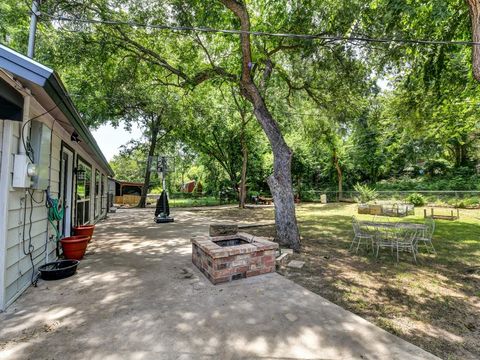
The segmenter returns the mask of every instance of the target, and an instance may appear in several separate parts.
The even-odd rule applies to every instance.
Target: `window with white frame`
[[[101,188],[100,190],[101,184],[101,177],[98,168],[95,172],[95,184],[94,205],[94,215],[96,220],[100,215],[101,213],[101,194],[100,196]]]
[[[76,171],[76,201],[75,224],[80,225],[87,224],[90,220],[90,209],[91,203],[90,199],[91,193],[92,171],[91,165],[79,158],[78,157]]]
[[[105,214],[107,211],[107,201],[108,203],[107,192],[108,186],[107,181],[107,177],[103,174],[101,174],[101,210],[102,214]]]

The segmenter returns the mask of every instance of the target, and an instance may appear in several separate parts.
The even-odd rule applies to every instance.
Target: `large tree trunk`
[[[219,0],[240,20],[241,28],[243,32],[240,36],[241,41],[242,59],[242,74],[240,82],[240,87],[242,95],[253,104],[254,112],[257,119],[265,133],[271,145],[274,158],[273,169],[273,174],[268,177],[267,181],[272,194],[275,206],[275,220],[276,224],[277,240],[281,245],[288,246],[297,251],[300,249],[300,238],[295,213],[295,208],[291,172],[291,168],[292,152],[286,143],[282,135],[278,124],[271,115],[261,94],[252,77],[251,70],[253,62],[252,61],[250,37],[250,24],[248,12],[243,2],[236,0]]]
[[[146,200],[150,184],[151,170],[151,162],[153,158],[155,152],[157,141],[159,130],[158,124],[158,119],[154,119],[156,120],[152,120],[150,131],[151,135],[146,169],[145,168],[144,184],[142,188],[141,197],[138,207],[142,208],[146,208]]]
[[[339,160],[336,154],[337,153],[334,153],[333,160],[337,172],[338,186],[338,200],[341,201],[343,200],[343,173],[339,163]]]
[[[295,207],[291,173],[291,163],[292,153],[286,144],[273,144],[271,140],[272,147],[274,158],[274,169],[273,174],[268,177],[267,181],[272,194],[275,206],[275,217],[277,241],[281,244],[290,247],[297,251],[300,249],[300,240],[295,213]]]
[[[246,129],[247,121],[245,118],[245,114],[239,109],[241,113],[242,120],[241,129],[241,135],[240,139],[242,151],[242,163],[241,178],[239,190],[239,208],[245,208],[246,198],[246,178],[247,172],[248,152],[248,148],[246,142]]]
[[[241,208],[245,208],[246,200],[246,178],[247,168],[248,154],[248,150],[243,140],[242,147],[242,164],[241,179],[240,186],[239,203],[239,207]]]
[[[466,0],[469,7],[470,13],[472,32],[472,41],[480,44],[480,0]],[[472,45],[472,66],[474,78],[478,81],[480,81],[480,45]]]

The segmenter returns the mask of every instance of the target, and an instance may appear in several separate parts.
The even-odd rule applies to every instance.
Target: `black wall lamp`
[[[78,143],[81,142],[79,135],[75,130],[71,135],[71,141],[74,142]]]
[[[77,167],[76,169],[75,167],[74,173],[76,174],[77,180],[77,181],[81,181],[85,180],[85,170],[82,169]]]

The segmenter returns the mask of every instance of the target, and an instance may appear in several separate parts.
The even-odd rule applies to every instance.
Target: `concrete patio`
[[[190,237],[208,232],[208,225],[215,220],[199,217],[199,212],[184,210],[175,212],[175,223],[155,224],[152,219],[153,210],[121,210],[97,226],[93,242],[76,275],[65,280],[50,282],[40,281],[37,288],[30,287],[5,313],[0,314],[0,359],[290,359],[437,359],[432,355],[392,335],[277,274],[271,274],[214,286],[192,265]],[[184,267],[190,269],[193,274],[183,272]]]

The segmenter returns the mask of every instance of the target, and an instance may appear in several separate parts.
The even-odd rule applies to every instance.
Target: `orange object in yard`
[[[87,246],[89,241],[89,237],[84,235],[80,236],[73,236],[64,238],[60,240],[61,244],[62,244],[63,252],[65,259],[69,259],[80,260],[82,259],[86,251]]]
[[[74,235],[83,236],[88,236],[90,241],[93,235],[94,229],[95,229],[95,225],[81,225],[83,226],[79,226],[73,227]]]

